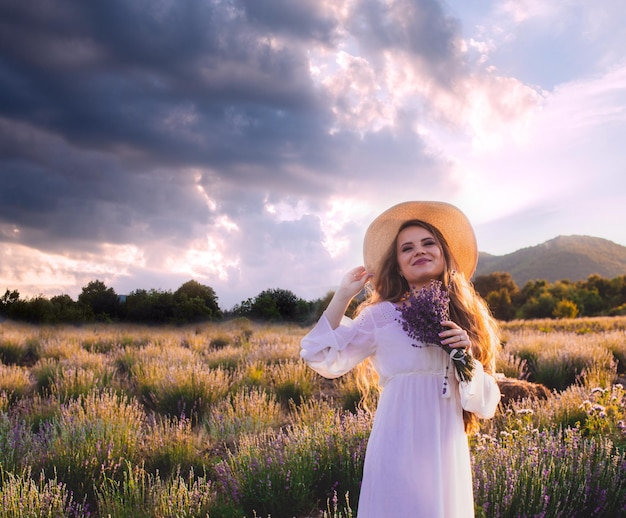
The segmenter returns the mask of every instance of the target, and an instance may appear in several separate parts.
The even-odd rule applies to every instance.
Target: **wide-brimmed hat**
[[[478,251],[476,239],[473,229],[467,217],[456,207],[445,202],[427,201],[411,201],[398,204],[388,209],[378,216],[369,226],[366,232],[363,245],[364,265],[368,272],[378,275],[382,262],[387,252],[394,241],[402,224],[409,220],[420,220],[433,226],[443,235],[459,271],[465,274],[466,278],[470,279],[476,268],[478,257]]]

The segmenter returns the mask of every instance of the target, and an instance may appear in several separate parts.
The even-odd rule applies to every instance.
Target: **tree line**
[[[76,301],[66,294],[46,298],[42,296],[22,299],[17,290],[7,290],[0,300],[0,316],[18,321],[45,324],[102,322],[123,322],[149,324],[182,324],[220,320],[233,317],[243,317],[261,321],[291,322],[309,324],[317,320],[332,296],[332,292],[322,298],[310,301],[302,299],[287,289],[268,289],[238,304],[228,311],[221,310],[215,290],[192,279],[174,291],[150,290],[140,289],[122,297],[101,281],[95,280],[84,286]],[[487,302],[495,317],[501,320],[626,315],[626,275],[610,279],[591,274],[586,280],[574,282],[563,280],[552,283],[542,280],[529,281],[520,290],[508,272],[497,272],[477,277],[474,281],[474,288]],[[353,312],[358,301],[354,301],[348,313]]]
[[[255,297],[242,302],[229,311],[223,311],[219,306],[217,295],[212,288],[191,279],[173,292],[153,289],[149,290],[139,289],[127,295],[119,295],[102,281],[96,279],[84,286],[76,301],[66,294],[46,298],[42,295],[23,299],[17,290],[7,290],[0,300],[0,316],[13,320],[44,324],[106,322],[122,322],[148,324],[185,324],[209,321],[217,321],[231,317],[238,316],[265,321],[287,321],[307,323],[320,316],[318,308],[321,301],[304,301],[288,290],[274,289],[265,290]]]
[[[607,279],[595,274],[584,280],[573,282],[566,279],[550,283],[545,280],[528,281],[520,290],[508,272],[498,272],[477,277],[474,281],[474,287],[486,301],[495,317],[500,320],[555,318],[565,318],[626,315],[626,274],[612,279]]]

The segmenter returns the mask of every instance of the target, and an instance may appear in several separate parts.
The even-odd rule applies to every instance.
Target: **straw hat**
[[[476,268],[478,257],[477,243],[473,229],[468,219],[459,209],[452,205],[444,202],[428,201],[412,201],[398,204],[388,209],[378,216],[369,226],[366,232],[363,245],[364,263],[366,270],[376,275],[387,251],[392,244],[402,224],[407,221],[417,219],[430,224],[441,232],[449,246],[450,252],[456,263],[457,269],[470,279]]]

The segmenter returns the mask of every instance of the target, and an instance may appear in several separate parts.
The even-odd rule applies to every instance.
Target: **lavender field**
[[[37,327],[4,322],[0,326],[0,517],[152,517],[273,518],[350,517],[356,514],[362,463],[378,393],[368,392],[369,412],[359,404],[362,396],[352,373],[332,382],[319,377],[299,360],[299,341],[308,329],[290,325],[261,325],[243,319],[189,327],[132,327],[109,325],[74,327]],[[606,318],[512,322],[504,324],[503,345],[496,365],[507,397],[493,420],[483,422],[480,431],[469,438],[473,460],[476,513],[477,517],[626,517],[626,372],[626,317]],[[506,387],[527,389],[541,383],[542,391],[510,393]]]

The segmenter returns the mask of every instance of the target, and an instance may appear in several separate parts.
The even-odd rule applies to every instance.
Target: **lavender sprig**
[[[434,280],[415,293],[413,289],[410,296],[396,308],[401,314],[402,318],[398,320],[410,338],[427,345],[439,346],[450,355],[461,381],[471,381],[474,367],[474,359],[462,349],[442,345],[439,333],[447,328],[441,325],[442,321],[449,320],[449,308],[450,300],[448,292],[444,289],[441,281]],[[415,347],[420,347],[416,344],[411,344]]]

